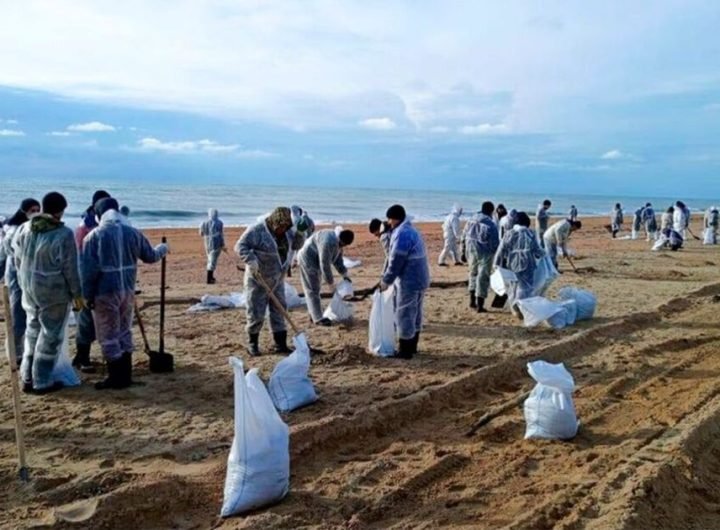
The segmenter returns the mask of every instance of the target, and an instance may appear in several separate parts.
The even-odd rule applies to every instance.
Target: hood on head
[[[208,215],[209,219],[213,220],[217,220],[219,214],[217,209],[213,208],[210,208],[208,211]]]
[[[48,214],[41,214],[34,217],[30,220],[30,224],[31,232],[36,233],[46,233],[64,226],[63,222]]]
[[[462,215],[463,211],[463,208],[459,205],[458,204],[454,204],[452,208],[452,214],[458,215]]]

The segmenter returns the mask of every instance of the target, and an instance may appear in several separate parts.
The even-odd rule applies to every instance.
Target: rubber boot
[[[287,345],[287,331],[282,331],[280,332],[274,332],[273,337],[275,344],[275,352],[281,354],[287,354],[292,353],[290,349]]]
[[[396,357],[403,359],[411,359],[413,356],[413,343],[414,339],[404,339],[400,338],[397,343],[399,343],[398,350]]]
[[[207,284],[211,285],[216,283],[216,281],[214,277],[214,272],[212,271],[207,271]]]
[[[123,388],[122,383],[125,377],[124,374],[125,369],[124,365],[125,361],[122,356],[119,358],[111,361],[107,361],[107,371],[108,375],[106,379],[95,384],[96,390],[115,389]]]
[[[77,368],[84,373],[95,373],[96,371],[90,360],[90,355],[91,345],[76,343],[76,350],[77,352],[72,362],[73,367]]]
[[[476,308],[477,313],[485,313],[488,311],[484,308],[485,298],[481,297],[477,297]]]
[[[473,309],[475,309],[477,306],[476,302],[475,291],[471,291],[469,292],[470,296],[470,302],[469,307]]]
[[[252,356],[259,356],[261,353],[259,349],[259,334],[249,333],[248,353]]]
[[[125,352],[121,358],[123,364],[122,365],[121,377],[119,382],[120,384],[120,388],[125,388],[130,386],[133,384],[132,375],[132,352]]]

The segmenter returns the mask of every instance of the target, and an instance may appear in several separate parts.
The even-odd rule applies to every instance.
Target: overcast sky
[[[320,183],[398,187],[657,194],[720,195],[720,3],[714,0],[598,1],[299,1],[68,1],[0,0],[0,179],[36,176],[124,178],[205,182]]]

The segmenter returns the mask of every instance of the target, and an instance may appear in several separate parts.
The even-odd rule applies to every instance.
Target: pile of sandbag
[[[257,374],[257,369],[252,369],[245,375],[243,371],[243,364],[240,359],[232,357],[229,360],[234,372],[235,396],[235,409],[234,414],[235,434],[228,460],[223,503],[220,516],[226,517],[250,511],[282,500],[288,492],[290,472],[289,459],[289,428],[281,419],[265,386]]]
[[[342,280],[337,286],[330,303],[324,312],[323,317],[337,323],[346,323],[351,321],[353,317],[353,310],[351,304],[345,301],[353,297],[354,291],[351,282],[347,280]]]
[[[187,312],[192,313],[222,310],[223,309],[229,309],[246,308],[246,298],[244,292],[234,292],[227,295],[205,295],[201,297],[201,302],[190,307]],[[284,285],[285,291],[285,299],[288,310],[306,306],[305,300],[291,284],[286,281]]]
[[[572,376],[562,363],[552,364],[541,360],[527,363],[528,373],[537,383],[524,403],[524,413],[526,424],[525,439],[551,439],[564,440],[573,438],[577,433],[579,424],[577,418],[572,396],[575,384]]]
[[[276,365],[271,375],[268,385],[268,391],[276,408],[280,411],[285,413],[313,403],[318,400],[313,384],[308,375],[311,360],[309,348],[305,334],[299,334],[292,339],[295,346],[295,351]]]
[[[557,301],[538,296],[532,297],[515,301],[513,306],[519,311],[523,318],[523,326],[528,327],[534,327],[543,323],[554,329],[560,329],[573,325],[578,321],[592,319],[597,306],[597,297],[590,291],[568,286],[560,289],[558,294],[561,299]]]

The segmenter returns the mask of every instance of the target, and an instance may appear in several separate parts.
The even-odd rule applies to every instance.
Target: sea
[[[488,200],[522,211],[533,212],[545,197],[552,201],[551,214],[564,216],[574,203],[581,216],[607,216],[616,202],[620,202],[628,215],[649,201],[659,213],[680,198],[694,211],[703,211],[712,204],[719,204],[720,200],[661,197],[642,197],[595,195],[569,195],[554,193],[543,195],[517,192],[487,193],[480,191],[436,191],[384,189],[250,185],[147,184],[137,182],[67,183],[59,180],[29,179],[23,181],[3,182],[0,188],[0,215],[9,216],[15,211],[23,198],[34,197],[40,200],[48,191],[61,191],[70,203],[64,220],[73,226],[89,204],[95,189],[105,189],[131,210],[130,219],[134,226],[142,228],[196,227],[205,219],[209,208],[217,208],[226,226],[246,226],[275,207],[297,205],[306,210],[316,223],[334,225],[367,222],[374,217],[382,218],[388,207],[396,203],[402,204],[415,221],[441,221],[456,204],[462,207],[466,217],[478,210],[483,201]]]

